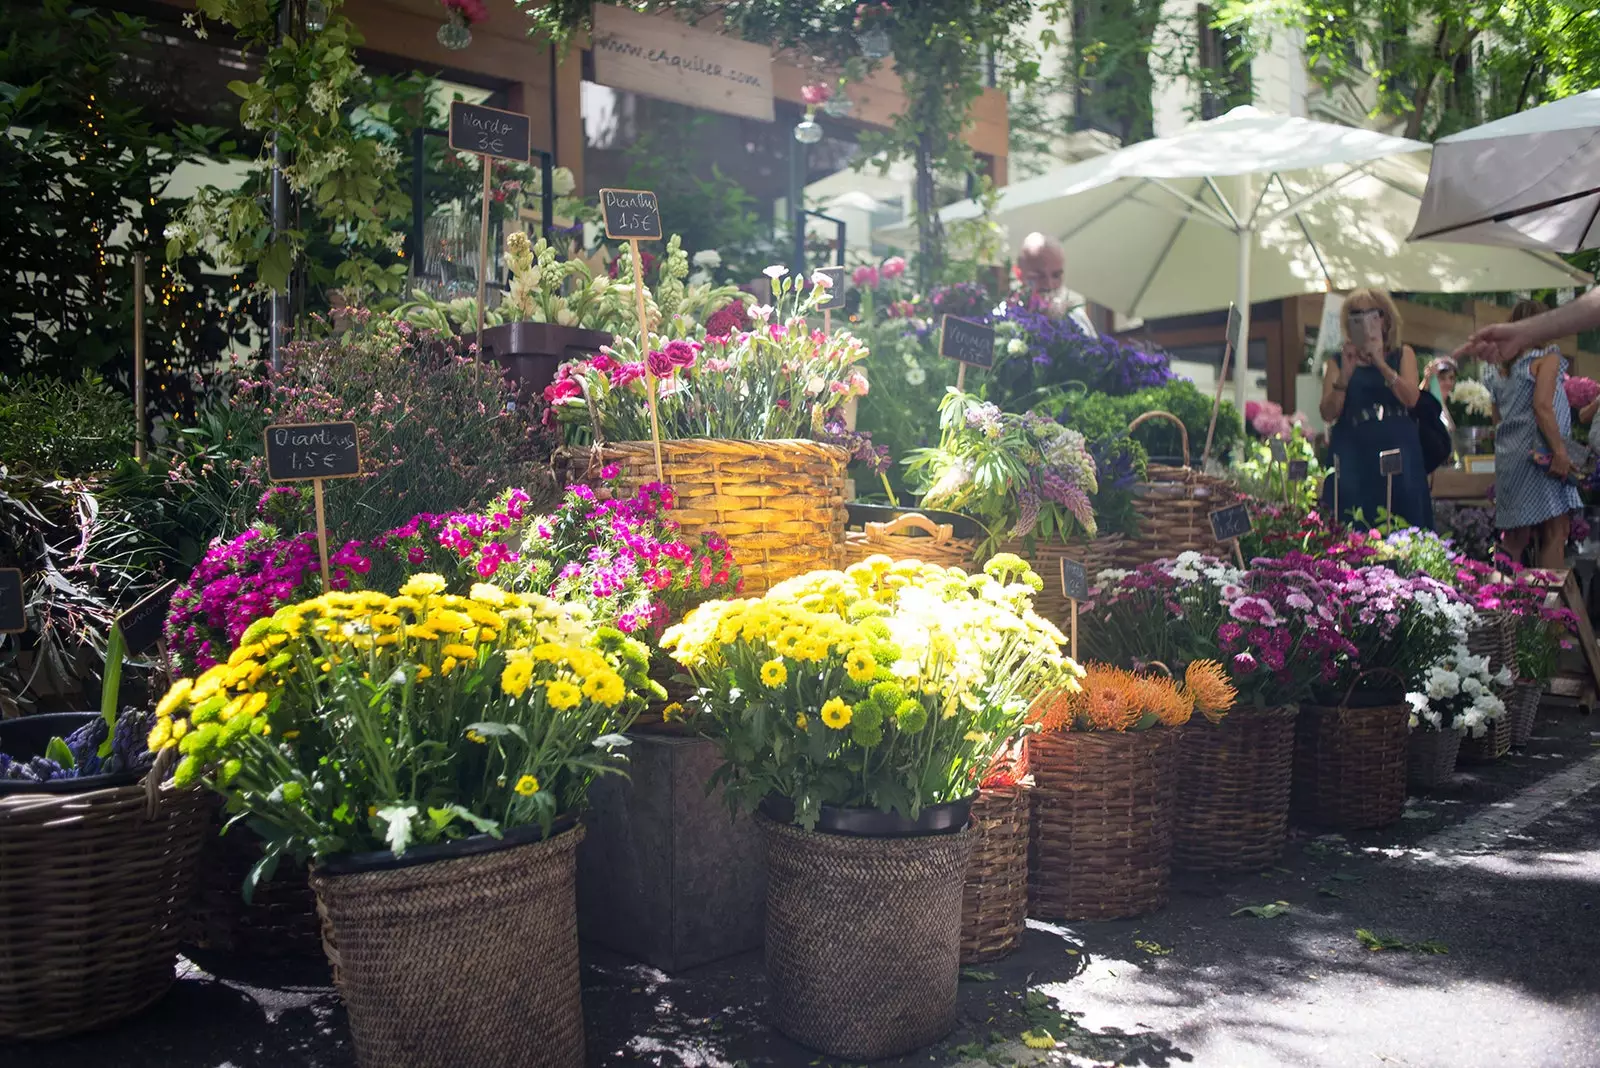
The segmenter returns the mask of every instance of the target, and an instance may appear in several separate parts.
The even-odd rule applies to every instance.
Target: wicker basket
[[[585,1058],[575,894],[575,855],[584,832],[581,825],[542,841],[502,841],[490,852],[337,875],[314,870],[310,880],[318,900],[327,952],[347,1011],[358,1064],[372,1068],[582,1068]]]
[[[867,522],[861,531],[845,531],[844,564],[849,565],[879,554],[898,560],[917,560],[946,567],[969,567],[975,558],[978,542],[977,538],[955,538],[952,525],[936,523],[920,513],[908,512],[887,523]]]
[[[1405,801],[1410,708],[1403,702],[1351,707],[1351,695],[1368,672],[1354,680],[1339,706],[1303,705],[1297,721],[1291,810],[1298,820],[1336,829],[1380,828],[1400,819]]]
[[[1476,736],[1469,735],[1463,738],[1458,758],[1461,763],[1476,764],[1492,763],[1506,756],[1510,751],[1512,740],[1512,723],[1509,711],[1489,721],[1483,734]]]
[[[1488,658],[1488,667],[1491,674],[1498,673],[1502,666],[1509,664],[1515,671],[1515,616],[1507,610],[1490,610],[1480,612],[1475,625],[1469,629],[1467,639],[1467,650],[1475,656],[1484,656]]]
[[[212,826],[201,848],[196,879],[197,889],[189,942],[200,948],[227,951],[263,958],[316,958],[323,953],[315,896],[308,885],[306,868],[284,856],[272,878],[257,885],[248,904],[241,893],[248,875],[262,856],[261,839],[241,824],[221,834],[220,804],[212,804]]]
[[[1521,748],[1527,745],[1532,737],[1542,697],[1542,689],[1538,683],[1529,681],[1518,681],[1513,687],[1507,703],[1510,726],[1510,745],[1514,748]]]
[[[1462,735],[1458,729],[1439,730],[1416,727],[1409,732],[1408,744],[1407,781],[1413,788],[1432,789],[1451,781],[1461,745]]]
[[[134,1014],[163,996],[175,980],[175,958],[192,896],[195,866],[210,812],[203,790],[154,787],[169,763],[162,760],[144,783],[76,793],[19,793],[0,796],[0,1036],[0,1041],[57,1037],[101,1026]]]
[[[1028,786],[1019,785],[981,790],[971,809],[971,822],[974,839],[966,874],[960,944],[962,964],[982,963],[1002,958],[1018,948],[1025,926],[1027,907],[1029,819],[1030,809]]]
[[[757,816],[766,843],[768,876],[765,954],[770,993],[769,1010],[778,1030],[801,1044],[834,1057],[863,1062],[907,1053],[945,1037],[956,1025],[963,883],[973,835],[972,831],[899,838],[867,838],[810,831]]]
[[[1294,749],[1296,709],[1292,706],[1234,708],[1217,724],[1194,719],[1179,730],[1178,785],[1173,863],[1176,868],[1197,871],[1255,871],[1273,866],[1281,855],[1286,843]]]
[[[1116,567],[1131,568],[1191,550],[1220,557],[1229,551],[1213,538],[1208,513],[1232,503],[1237,494],[1226,481],[1192,469],[1187,430],[1181,420],[1167,411],[1149,411],[1135,418],[1129,425],[1130,432],[1150,419],[1168,419],[1179,427],[1184,461],[1181,467],[1152,463],[1147,465],[1146,479],[1135,486],[1134,492],[1139,534],[1126,540],[1119,551]]]
[[[678,498],[671,516],[690,538],[713,532],[725,536],[743,573],[743,593],[756,596],[783,579],[817,569],[842,567],[846,518],[843,489],[848,453],[839,447],[808,440],[741,441],[713,439],[664,440],[660,446],[666,480]],[[622,491],[630,494],[646,483],[657,481],[654,446],[649,441],[600,444],[573,457],[582,478],[594,477],[602,465],[619,465]]]
[[[1043,590],[1034,597],[1034,609],[1038,614],[1065,629],[1070,613],[1070,605],[1062,590],[1061,560],[1070,560],[1084,565],[1092,589],[1095,577],[1100,571],[1119,566],[1125,540],[1119,535],[1108,535],[1094,539],[1078,539],[1062,542],[1037,542],[1029,549],[1021,540],[1002,543],[999,551],[1013,553],[1025,559],[1044,582]]]
[[[1178,741],[1175,731],[1156,728],[1138,732],[1046,732],[1028,738],[1029,766],[1035,779],[1028,899],[1028,915],[1051,920],[1111,919],[1141,915],[1161,907],[1168,901],[1173,843]]]

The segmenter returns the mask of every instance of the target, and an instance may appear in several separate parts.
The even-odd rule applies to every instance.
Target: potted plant
[[[583,609],[479,583],[465,597],[443,593],[444,578],[424,572],[409,579],[398,594],[335,592],[285,607],[249,628],[227,662],[176,683],[163,701],[150,743],[180,753],[175,782],[204,782],[268,840],[263,873],[283,854],[309,859],[329,957],[349,1015],[358,1061],[371,1066],[576,1066],[584,1062],[574,894],[574,851],[584,832],[576,820],[593,777],[617,770],[617,746],[651,685],[645,648],[614,628],[594,627]]]
[[[759,809],[768,869],[766,956],[774,1021],[780,1032],[829,1055],[864,1061],[905,1053],[940,1038],[954,1026],[964,875],[970,841],[968,809],[980,777],[1024,724],[1028,708],[1042,688],[1070,686],[1077,668],[1060,653],[1061,633],[1030,610],[1040,581],[1017,556],[1000,555],[978,575],[877,556],[842,572],[817,571],[780,582],[760,599],[702,604],[662,638],[698,688],[689,705],[690,722],[720,745],[724,762],[714,777],[737,808]]]
[[[1411,708],[1408,750],[1408,780],[1417,787],[1432,788],[1450,780],[1464,735],[1483,736],[1494,721],[1506,715],[1507,707],[1494,690],[1510,683],[1512,675],[1507,667],[1491,673],[1488,657],[1473,655],[1464,645],[1426,671],[1422,687],[1406,695]]]
[[[1447,405],[1455,429],[1453,435],[1456,453],[1460,456],[1493,454],[1493,414],[1494,402],[1491,392],[1483,382],[1475,379],[1463,379],[1455,384],[1447,400]]]

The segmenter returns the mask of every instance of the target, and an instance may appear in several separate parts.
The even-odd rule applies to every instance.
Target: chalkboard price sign
[[[659,205],[656,195],[649,191],[603,188],[599,191],[606,235],[611,239],[659,240],[661,236],[661,223]]]
[[[142,599],[126,612],[118,617],[117,624],[122,632],[128,652],[134,654],[142,653],[156,643],[161,636],[173,592],[177,585],[176,581],[170,581]]]
[[[993,328],[946,314],[942,319],[940,349],[940,355],[968,365],[984,368],[992,368],[994,361],[994,333]]]
[[[841,266],[820,268],[816,273],[826,275],[831,281],[826,298],[818,304],[816,310],[821,311],[842,310],[846,304],[846,290],[845,267]]]
[[[457,100],[451,103],[449,121],[449,144],[452,149],[503,159],[524,162],[528,160],[530,153],[530,118],[525,115]]]
[[[1225,542],[1239,538],[1250,533],[1253,528],[1251,515],[1247,503],[1242,502],[1234,505],[1213,511],[1209,515],[1214,538],[1219,542]]]
[[[1399,449],[1392,449],[1379,452],[1379,474],[1386,476],[1396,476],[1401,474],[1403,469],[1402,454]]]
[[[1062,558],[1061,563],[1061,576],[1063,595],[1071,601],[1082,601],[1088,599],[1088,577],[1086,567],[1081,563]]]
[[[298,481],[359,476],[361,468],[356,424],[352,422],[269,425],[264,432],[269,478],[275,481]]]
[[[1288,464],[1288,478],[1292,481],[1303,481],[1309,477],[1309,462],[1305,460],[1291,460]]]
[[[1278,463],[1285,463],[1287,460],[1287,455],[1285,443],[1282,439],[1274,437],[1269,441],[1269,449],[1272,461]]]
[[[9,633],[19,633],[27,630],[24,610],[24,593],[22,572],[15,568],[0,569],[0,634]]]

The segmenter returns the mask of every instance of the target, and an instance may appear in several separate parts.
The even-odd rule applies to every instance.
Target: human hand
[[[1362,355],[1352,343],[1346,342],[1342,346],[1341,359],[1341,370],[1343,380],[1347,383],[1350,375],[1356,367],[1360,366],[1364,362]]]
[[[1496,323],[1479,328],[1452,356],[1467,355],[1495,363],[1506,363],[1516,358],[1519,354],[1534,345],[1524,324],[1530,320],[1523,320],[1517,323]]]
[[[1549,471],[1551,476],[1564,481],[1572,469],[1571,461],[1564,448],[1556,450],[1552,453]]]

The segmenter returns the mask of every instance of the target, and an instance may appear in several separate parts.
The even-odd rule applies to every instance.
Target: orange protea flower
[[[1072,704],[1073,697],[1081,697],[1081,692],[1073,695],[1059,689],[1041,694],[1034,704],[1029,715],[1029,721],[1038,724],[1042,731],[1071,730],[1075,713]]]
[[[1194,706],[1213,724],[1219,723],[1226,712],[1232,708],[1237,699],[1237,692],[1222,665],[1215,660],[1198,660],[1190,663],[1185,673],[1184,684],[1185,691],[1192,697]]]
[[[1085,677],[1081,682],[1082,692],[1072,700],[1076,713],[1088,722],[1090,729],[1099,730],[1124,731],[1136,724],[1143,714],[1136,703],[1137,679],[1131,673],[1104,664],[1094,664],[1087,667]]]
[[[1181,692],[1170,679],[1163,677],[1142,676],[1136,678],[1135,696],[1141,713],[1153,713],[1161,724],[1168,726],[1179,726],[1187,722],[1193,713],[1195,703],[1187,693]]]

